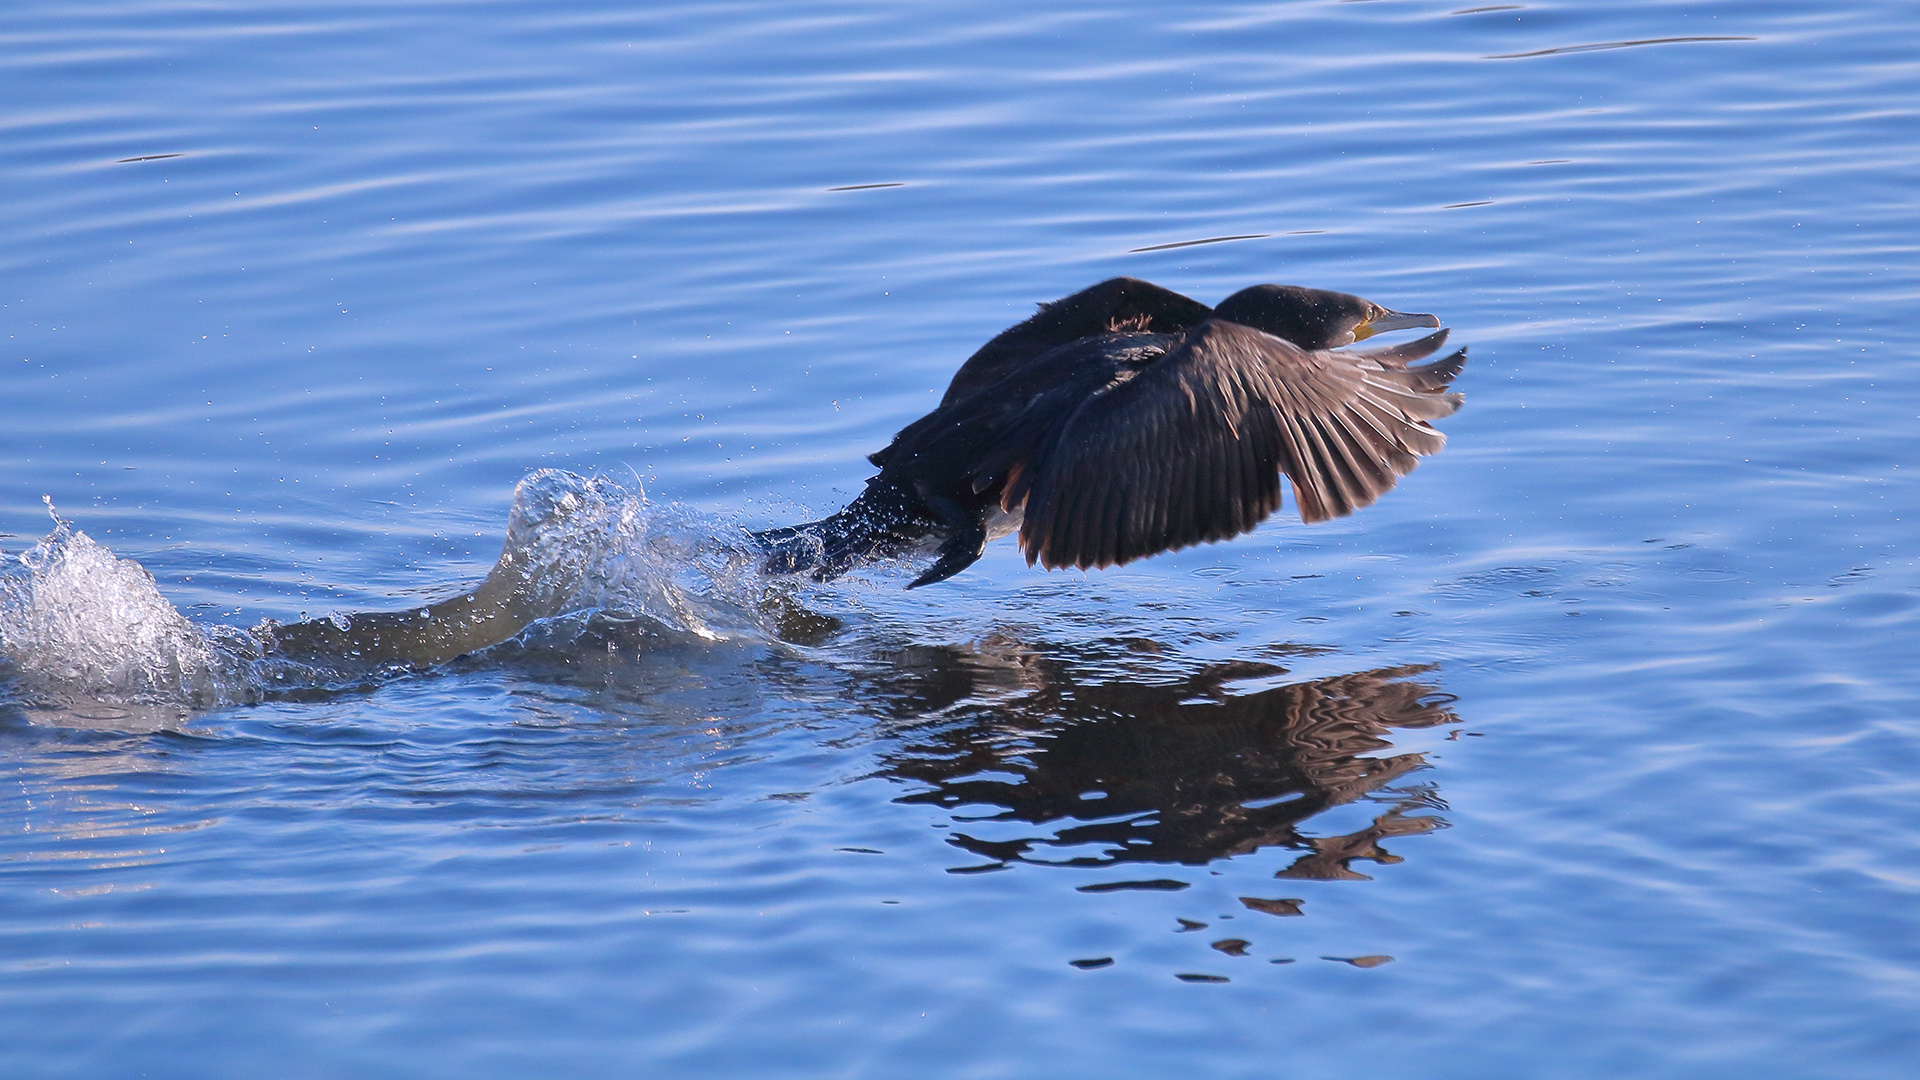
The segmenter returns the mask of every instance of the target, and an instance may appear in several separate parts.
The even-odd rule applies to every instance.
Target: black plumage
[[[978,559],[989,537],[1017,528],[1027,562],[1051,568],[1108,566],[1249,531],[1281,506],[1281,474],[1291,482],[1300,515],[1307,523],[1342,516],[1375,501],[1445,440],[1429,423],[1456,411],[1462,398],[1448,389],[1466,361],[1464,348],[1425,366],[1411,367],[1444,345],[1446,330],[1407,343],[1368,350],[1339,348],[1383,330],[1440,325],[1434,316],[1400,314],[1346,293],[1264,284],[1235,293],[1214,309],[1146,282],[1118,277],[1053,303],[989,341],[960,368],[938,407],[903,430],[871,459],[881,470],[847,509],[820,521],[758,534],[772,572],[806,572],[827,580],[866,560],[902,554],[929,538],[940,537],[937,560],[908,587],[944,580]]]

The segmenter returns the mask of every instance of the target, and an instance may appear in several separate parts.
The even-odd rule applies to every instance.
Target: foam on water
[[[229,627],[197,628],[163,597],[152,575],[136,561],[121,558],[56,516],[56,529],[24,553],[10,557],[0,584],[0,646],[36,697],[93,699],[104,703],[211,705],[243,698],[249,680],[243,670],[261,654],[257,643],[247,656],[247,636]]]
[[[15,668],[30,707],[64,712],[100,704],[141,708],[206,708],[255,701],[277,693],[366,678],[348,656],[308,665],[270,654],[271,622],[252,628],[194,624],[165,598],[152,574],[135,560],[122,558],[55,514],[55,529],[22,554],[0,556],[0,654]],[[758,572],[752,541],[744,532],[673,505],[656,505],[611,479],[548,469],[529,474],[516,488],[502,558],[530,583],[540,623],[585,626],[583,615],[604,612],[652,621],[663,629],[707,640],[770,634],[762,609],[772,583]],[[353,625],[352,614],[327,617],[343,630]]]
[[[773,583],[758,571],[759,553],[746,531],[674,504],[662,505],[606,476],[585,478],[562,470],[546,469],[532,473],[516,486],[503,557],[528,568],[540,605],[550,617],[598,610],[649,619],[668,629],[711,640],[743,635],[760,637],[771,631],[760,610]]]

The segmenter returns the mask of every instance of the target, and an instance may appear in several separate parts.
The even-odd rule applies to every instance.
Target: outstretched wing
[[[1026,502],[1019,542],[1029,561],[1050,567],[1102,567],[1249,531],[1281,505],[1280,474],[1290,479],[1303,521],[1323,521],[1371,504],[1415,466],[1417,456],[1438,452],[1445,438],[1427,422],[1454,413],[1462,398],[1445,390],[1464,364],[1464,350],[1421,368],[1406,365],[1437,350],[1446,339],[1446,330],[1405,345],[1375,350],[1305,351],[1279,338],[1233,323],[1215,320],[1200,325],[1162,359],[1138,371],[1122,371],[1052,430],[1007,484],[1002,501],[1010,509]]]

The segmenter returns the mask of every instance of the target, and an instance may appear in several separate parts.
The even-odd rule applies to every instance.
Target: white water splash
[[[60,710],[90,704],[203,708],[256,701],[272,693],[363,678],[344,657],[337,666],[314,667],[267,655],[262,642],[269,629],[193,624],[168,601],[143,565],[115,554],[56,516],[54,531],[18,556],[0,554],[0,653],[16,669],[15,680],[30,706]],[[708,639],[770,636],[760,611],[770,583],[757,569],[757,551],[745,532],[675,506],[659,506],[607,478],[586,478],[557,470],[540,470],[517,485],[502,559],[512,561],[536,587],[541,610],[554,618],[603,611],[653,620],[664,628]],[[333,615],[336,626],[352,617]]]
[[[178,704],[203,707],[246,698],[250,679],[245,669],[260,656],[260,648],[241,632],[211,633],[192,624],[161,595],[153,576],[135,561],[122,559],[57,517],[54,531],[18,557],[0,580],[0,645],[36,698],[83,699],[122,704]]]
[[[669,629],[712,640],[739,635],[762,637],[769,631],[759,611],[770,583],[759,571],[760,552],[743,530],[675,505],[655,504],[607,477],[588,478],[549,468],[529,475],[518,484],[508,521],[504,559],[509,558],[531,568],[529,575],[541,595],[540,606],[556,614],[600,610],[653,619]]]

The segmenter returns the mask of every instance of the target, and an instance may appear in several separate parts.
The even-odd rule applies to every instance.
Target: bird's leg
[[[934,492],[921,484],[920,493],[924,504],[940,522],[948,535],[937,550],[937,561],[908,585],[910,589],[947,579],[967,568],[981,557],[988,537],[980,513],[970,509],[952,497]]]
[[[767,530],[750,534],[766,555],[762,568],[765,574],[795,574],[821,565],[826,542],[822,532],[829,524],[830,520]]]
[[[906,500],[907,493],[882,476],[871,479],[865,491],[843,510],[819,521],[752,534],[766,556],[761,569],[768,574],[808,573],[815,581],[830,581],[860,563],[892,556],[927,534],[934,524],[915,512]]]

